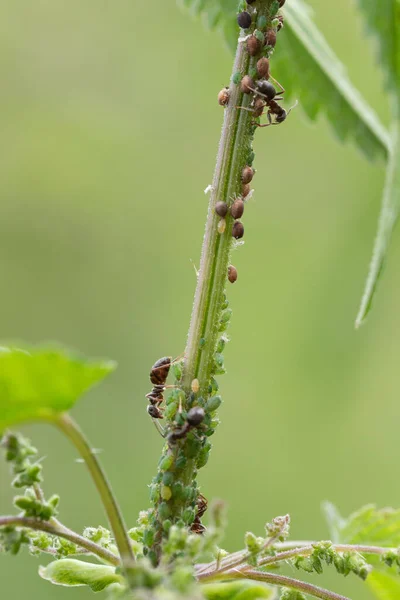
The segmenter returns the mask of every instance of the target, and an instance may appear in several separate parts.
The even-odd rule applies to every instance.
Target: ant
[[[206,530],[205,526],[201,522],[201,518],[206,511],[208,506],[208,502],[206,498],[200,493],[197,500],[197,512],[194,520],[190,528],[190,532],[198,534],[203,534]]]
[[[252,108],[239,107],[252,113],[257,118],[262,116],[264,112],[264,108],[268,108],[267,113],[268,123],[262,124],[253,121],[253,124],[259,127],[266,127],[272,125],[278,125],[285,121],[287,117],[290,113],[294,106],[287,111],[277,102],[283,99],[283,95],[286,91],[281,84],[270,75],[270,79],[281,89],[277,92],[273,84],[266,80],[262,80],[257,83],[256,89],[252,88],[248,88],[255,94],[255,97]],[[274,116],[274,120],[272,120],[272,116]]]
[[[168,377],[171,366],[182,357],[179,357],[173,360],[171,356],[161,358],[155,362],[150,371],[150,380],[153,385],[152,390],[146,396],[150,403],[147,408],[147,412],[151,417],[157,429],[164,438],[164,430],[156,420],[164,418],[160,405],[162,404],[164,397],[163,393],[167,387],[175,387],[173,386],[166,386],[166,381]]]
[[[174,444],[179,440],[184,438],[192,429],[197,428],[201,425],[205,417],[205,412],[203,408],[197,406],[192,408],[188,411],[185,424],[181,428],[171,432],[167,437],[168,444]]]

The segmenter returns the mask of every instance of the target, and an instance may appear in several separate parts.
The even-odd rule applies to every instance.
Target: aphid
[[[198,379],[193,379],[191,383],[191,389],[194,394],[198,393],[200,389],[200,384]]]
[[[248,5],[249,3],[250,5],[254,3],[256,0],[246,0]]]
[[[244,228],[243,224],[239,221],[236,221],[233,225],[232,231],[232,235],[235,239],[239,239],[243,237],[244,233]]]
[[[250,193],[251,189],[251,188],[250,184],[243,184],[242,187],[242,194],[244,198]]]
[[[282,15],[278,15],[277,18],[279,22],[277,26],[277,31],[279,32],[282,28],[284,25],[284,16]]]
[[[280,9],[282,6],[283,8],[283,4],[284,5],[286,0],[278,0],[279,2]]]
[[[224,88],[219,92],[218,97],[218,101],[219,105],[224,106],[226,106],[229,102],[229,96],[230,98],[229,92],[229,88]]]
[[[265,42],[264,42],[266,46],[275,47],[277,39],[277,35],[275,30],[271,28],[270,27],[265,34]]]
[[[231,264],[228,268],[228,279],[230,283],[234,283],[237,281],[238,273],[236,268],[232,265]]]
[[[254,170],[251,167],[247,166],[242,170],[241,178],[242,182],[246,184],[251,182],[253,178],[254,174]]]
[[[226,220],[223,218],[221,218],[218,224],[217,229],[219,234],[223,234],[225,232],[226,226]]]
[[[244,203],[242,199],[238,198],[232,205],[230,211],[232,216],[235,220],[241,218],[244,212]]]
[[[240,87],[242,92],[246,94],[250,94],[254,88],[255,84],[253,80],[249,75],[245,75],[241,81],[241,85]]]
[[[268,58],[264,57],[258,60],[256,68],[257,69],[257,73],[260,79],[265,78],[265,79],[269,79],[270,71],[270,63]]]
[[[255,56],[259,53],[261,46],[261,44],[259,40],[253,35],[248,38],[247,43],[247,50],[250,56]]]
[[[208,502],[206,498],[200,493],[197,500],[197,512],[194,520],[190,528],[190,532],[198,534],[203,534],[206,530],[205,526],[201,522],[201,518],[206,511],[208,506]]]
[[[252,20],[251,14],[246,11],[242,11],[244,12],[239,13],[237,17],[237,21],[239,26],[243,29],[247,29],[251,26]]]
[[[221,201],[218,201],[215,206],[215,210],[216,214],[223,218],[224,217],[225,217],[228,211],[228,206],[225,202]]]
[[[167,438],[168,442],[172,444],[179,440],[184,438],[187,434],[191,430],[200,426],[203,421],[205,417],[205,412],[203,408],[199,407],[193,407],[188,411],[187,415],[186,422],[181,428],[174,431],[169,434]]]

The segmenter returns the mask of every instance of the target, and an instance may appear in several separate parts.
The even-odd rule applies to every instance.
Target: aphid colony
[[[257,15],[256,9],[252,6],[256,0],[247,0],[247,10],[238,13],[237,21],[242,30],[250,33],[242,40],[251,59],[250,63],[252,67],[247,74],[236,73],[232,80],[235,85],[240,85],[240,90],[242,94],[251,96],[251,102],[245,106],[236,106],[237,109],[249,111],[254,118],[252,122],[252,127],[266,127],[280,124],[285,121],[291,109],[287,112],[279,103],[285,90],[270,74],[270,64],[269,57],[275,47],[277,39],[277,33],[283,28],[284,20],[282,15],[276,14],[277,10],[285,4],[285,0],[277,0],[273,15],[269,15],[269,20],[263,15]],[[226,228],[226,216],[230,213],[234,220],[231,233],[236,240],[241,239],[244,234],[244,226],[240,220],[244,212],[245,202],[250,192],[250,184],[254,176],[255,172],[251,166],[254,155],[253,153],[248,165],[244,166],[241,173],[241,192],[228,207],[227,202],[220,200],[216,202],[215,212],[220,218],[217,227],[218,233],[223,234]],[[220,105],[225,107],[229,104],[230,98],[229,88],[225,87],[218,93],[218,101]],[[232,284],[238,279],[237,269],[230,264],[227,275],[229,280]],[[258,121],[264,113],[267,118],[267,123],[262,124]]]

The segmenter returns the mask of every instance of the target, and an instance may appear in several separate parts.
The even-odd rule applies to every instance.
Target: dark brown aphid
[[[237,17],[237,21],[239,26],[243,29],[247,29],[251,26],[252,20],[251,14],[246,11],[242,11],[244,12],[239,13]]]
[[[228,268],[228,279],[230,283],[235,283],[237,280],[238,275],[237,270],[233,265],[230,265]]]
[[[232,231],[232,235],[235,239],[239,239],[243,237],[244,233],[244,228],[243,224],[239,221],[236,221],[233,225]]]
[[[253,4],[256,0],[246,0],[249,5]]]
[[[278,0],[279,2],[280,9],[282,6],[283,8],[283,4],[284,5],[286,0]]]
[[[247,43],[247,50],[250,55],[251,56],[255,56],[259,53],[261,46],[261,44],[259,40],[253,35],[248,38]]]
[[[163,395],[167,378],[171,367],[172,357],[162,357],[154,363],[150,373],[150,380],[153,385],[153,389],[146,396],[150,403],[147,409],[149,415],[155,419],[162,419],[163,415],[160,409],[160,406],[163,401]]]
[[[244,198],[247,197],[251,190],[251,188],[250,184],[243,184],[242,187],[242,194]]]
[[[263,114],[264,109],[266,105],[264,100],[259,97],[254,100],[254,105],[252,110],[254,117],[258,118],[259,117]]]
[[[224,88],[219,92],[218,97],[218,101],[219,105],[224,106],[226,106],[229,102],[229,96],[230,98],[229,92],[229,88]]]
[[[253,178],[254,174],[254,170],[251,167],[247,166],[242,170],[241,179],[243,184],[244,183],[246,184],[251,182]]]
[[[269,79],[270,71],[270,63],[268,58],[264,57],[258,60],[256,68],[257,68],[257,73],[259,78],[262,79],[262,78]]]
[[[228,211],[228,206],[225,202],[221,201],[218,201],[215,206],[215,213],[221,217],[225,217]]]
[[[242,199],[238,198],[232,205],[230,210],[231,214],[234,219],[237,219],[241,218],[244,212],[244,203]]]
[[[265,34],[265,44],[266,46],[275,47],[277,39],[276,31],[270,27]]]
[[[245,75],[241,81],[241,91],[246,94],[251,94],[253,89],[255,88],[255,83],[251,77],[247,75]]]
[[[167,438],[168,442],[172,444],[181,439],[185,438],[188,432],[194,428],[199,427],[203,421],[205,417],[205,412],[203,408],[199,407],[194,407],[189,410],[187,415],[186,422],[181,428],[174,431],[169,434]]]

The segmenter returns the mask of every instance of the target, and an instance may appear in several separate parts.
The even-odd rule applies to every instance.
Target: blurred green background
[[[148,507],[148,485],[154,473],[162,443],[145,411],[149,368],[159,356],[183,352],[195,285],[193,263],[198,264],[207,204],[203,190],[211,181],[223,113],[216,101],[217,92],[229,81],[232,59],[219,34],[207,32],[176,7],[175,0],[132,1],[20,0],[0,4],[0,163],[1,197],[0,213],[1,337],[31,341],[58,340],[91,356],[104,356],[118,360],[119,371],[75,408],[74,414],[101,455],[130,526],[134,525],[139,510]],[[227,500],[230,524],[224,544],[229,550],[240,547],[246,529],[262,534],[265,521],[290,511],[294,538],[325,538],[329,535],[320,512],[320,502],[329,498],[346,514],[366,503],[400,506],[397,470],[400,453],[398,445],[400,372],[398,367],[400,278],[396,264],[400,258],[398,241],[393,244],[390,261],[369,323],[356,333],[353,324],[370,258],[384,176],[383,165],[369,165],[352,147],[337,144],[323,118],[311,127],[298,107],[282,127],[260,131],[256,140],[256,192],[245,213],[246,243],[233,257],[240,279],[228,291],[234,314],[226,356],[228,374],[219,380],[225,401],[211,459],[199,478],[205,496]],[[91,481],[67,441],[47,426],[23,427],[45,457],[45,492],[61,494],[61,519],[74,528],[106,523]],[[354,7],[345,0],[313,0],[317,20],[338,55],[347,62],[351,77],[386,123],[387,108],[371,42]],[[0,576],[4,598],[41,600],[91,597],[91,591],[55,588],[37,577],[38,559],[25,556],[0,558]],[[329,574],[318,580],[358,600],[370,597],[365,585]],[[0,514],[12,512],[8,470],[0,461]]]

